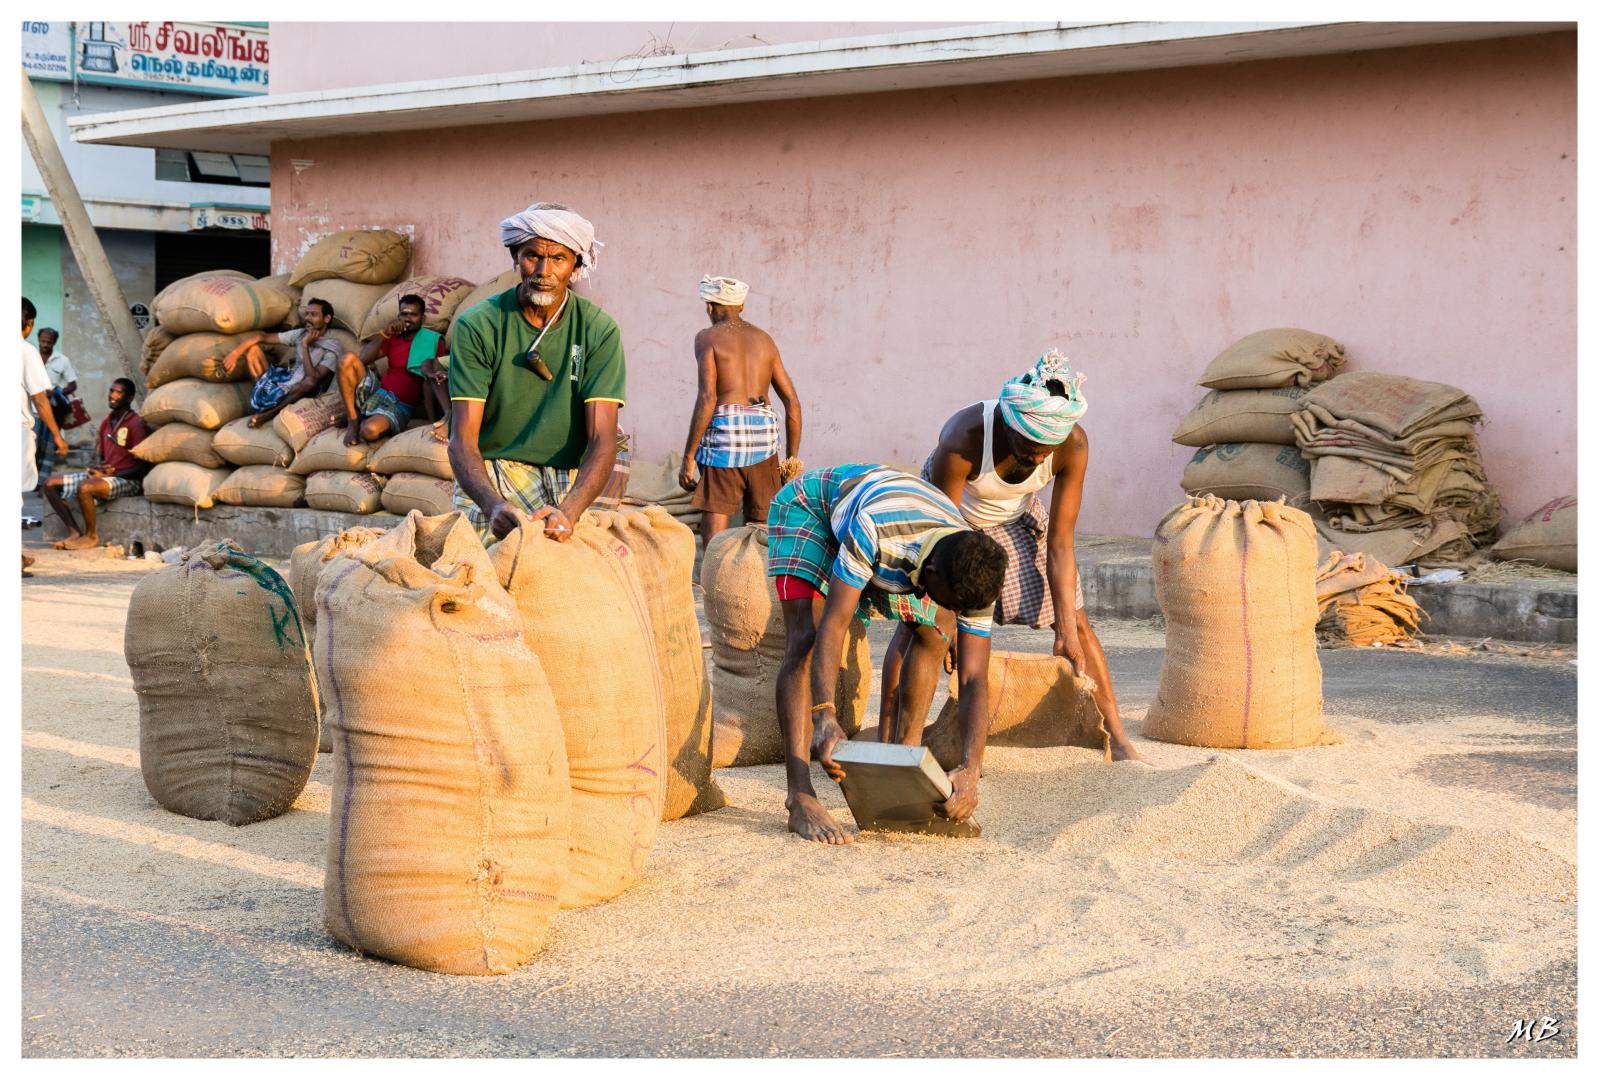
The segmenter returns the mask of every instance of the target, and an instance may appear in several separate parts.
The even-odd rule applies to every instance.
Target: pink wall
[[[616,61],[639,56],[744,48],[832,38],[882,34],[959,24],[864,22],[628,22],[539,24],[521,23],[315,23],[274,21],[271,25],[272,93],[281,94],[374,84],[572,66],[585,62]],[[351,63],[351,41],[360,41],[362,54],[372,57],[404,56],[403,64]]]
[[[620,320],[630,364],[630,402],[623,415],[646,458],[680,447],[694,389],[691,339],[704,320],[693,289],[702,272],[736,275],[753,284],[746,314],[776,336],[807,406],[806,462],[920,462],[948,413],[985,395],[1056,342],[1085,370],[1093,451],[1082,528],[1145,535],[1180,496],[1178,477],[1189,452],[1168,442],[1176,422],[1202,393],[1192,383],[1213,355],[1242,334],[1277,325],[1311,327],[1344,341],[1352,369],[1387,370],[1462,386],[1485,406],[1484,461],[1512,516],[1576,489],[1575,34],[1297,60],[576,120],[528,127],[439,131],[412,147],[388,137],[279,145],[274,152],[275,265],[284,270],[311,240],[341,227],[413,226],[418,270],[485,279],[510,265],[497,243],[496,220],[537,198],[570,202],[594,220],[607,247],[588,291]],[[296,173],[290,158],[316,161]]]

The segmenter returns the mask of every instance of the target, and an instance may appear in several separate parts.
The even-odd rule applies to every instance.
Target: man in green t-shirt
[[[624,493],[628,471],[626,437],[618,427],[618,413],[625,401],[626,374],[620,332],[614,320],[593,302],[570,291],[568,285],[592,270],[598,246],[591,223],[561,204],[537,203],[500,223],[501,237],[522,280],[518,286],[482,301],[456,318],[452,330],[449,388],[451,400],[450,460],[456,480],[454,506],[464,512],[485,541],[507,535],[527,519],[542,523],[547,536],[564,541],[585,509],[615,509]]]

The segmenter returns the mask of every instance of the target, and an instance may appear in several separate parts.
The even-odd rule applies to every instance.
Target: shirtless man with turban
[[[501,239],[522,279],[520,285],[478,303],[454,320],[448,381],[451,400],[449,457],[456,480],[453,505],[467,516],[485,542],[505,536],[526,519],[542,523],[547,536],[565,542],[585,509],[616,509],[624,493],[628,470],[626,437],[618,428],[618,413],[625,400],[626,373],[621,338],[616,322],[595,303],[569,290],[569,285],[592,272],[600,246],[591,223],[569,208],[556,203],[536,203],[500,223]]]
[[[1008,555],[1007,571],[994,616],[995,623],[1054,628],[1054,655],[1068,657],[1079,675],[1086,675],[1097,685],[1092,695],[1105,720],[1116,761],[1139,757],[1123,730],[1103,650],[1087,619],[1074,551],[1074,533],[1088,460],[1088,439],[1079,422],[1087,407],[1080,390],[1084,375],[1068,373],[1068,359],[1052,349],[1028,371],[1004,384],[998,398],[969,405],[948,419],[921,473],[956,505],[967,523],[996,540]],[[894,693],[910,638],[906,628],[900,628],[883,661],[882,730],[894,730],[899,696]],[[1036,494],[1052,482],[1054,487],[1048,512]]]

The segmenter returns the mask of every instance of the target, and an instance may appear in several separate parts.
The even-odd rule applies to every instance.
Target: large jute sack
[[[289,291],[248,279],[211,277],[185,283],[165,290],[155,312],[155,319],[170,332],[180,335],[201,332],[235,334],[258,330],[272,330],[281,325],[295,306],[295,298]]]
[[[207,468],[185,461],[169,461],[154,466],[145,476],[142,485],[143,496],[151,503],[167,503],[208,510],[214,503],[214,494],[233,472],[229,467]]]
[[[311,473],[304,480],[305,501],[313,508],[320,510],[360,514],[369,514],[380,510],[383,478],[367,473],[325,470]]]
[[[185,461],[210,469],[223,468],[227,462],[214,451],[214,432],[181,423],[169,423],[156,428],[130,452],[139,460],[155,464],[172,461]]]
[[[519,528],[489,550],[498,578],[517,603],[525,639],[540,659],[553,691],[565,737],[572,792],[571,863],[560,903],[563,908],[587,906],[618,895],[639,879],[658,830],[666,785],[666,741],[660,676],[647,610],[631,550],[602,529],[581,521],[568,542],[549,540],[540,528]]]
[[[1111,761],[1110,740],[1102,715],[1091,695],[1091,681],[1075,673],[1069,660],[1058,656],[993,650],[990,655],[988,693],[989,719],[987,745],[1027,747],[1076,746],[1101,751]],[[958,679],[950,678],[950,696],[934,723],[924,729],[922,741],[946,770],[960,766],[964,756],[964,734],[958,717]]]
[[[767,529],[762,526],[745,526],[719,532],[707,547],[701,569],[705,615],[711,629],[712,758],[715,768],[778,763],[785,758],[776,704],[776,680],[785,650],[785,634],[780,602],[767,572]],[[837,720],[847,736],[859,732],[870,693],[872,670],[865,624],[852,618],[835,699]]]
[[[1330,337],[1301,329],[1277,328],[1257,332],[1240,339],[1217,356],[1206,369],[1197,385],[1220,390],[1281,387],[1291,385],[1307,386],[1329,378],[1345,364],[1344,346]]]
[[[1143,722],[1145,737],[1190,745],[1235,748],[1284,748],[1339,741],[1322,723],[1322,683],[1314,633],[1319,611],[1314,587],[1318,564],[1315,529],[1305,512],[1273,502],[1238,502],[1206,496],[1190,498],[1167,513],[1157,527],[1153,548],[1155,590],[1166,624],[1166,649],[1157,696]]]
[[[1183,471],[1181,482],[1184,491],[1191,495],[1212,494],[1224,499],[1274,501],[1282,497],[1292,506],[1305,506],[1309,498],[1311,482],[1310,464],[1296,447],[1269,443],[1230,443],[1205,447],[1197,451]]]
[[[215,502],[244,506],[291,508],[305,501],[306,481],[282,467],[267,465],[247,465],[235,469],[213,495]]]
[[[272,420],[272,430],[297,456],[315,436],[332,428],[337,417],[345,415],[345,408],[337,386],[314,397],[304,398],[283,408]]]
[[[333,279],[314,282],[304,288],[301,304],[302,310],[311,299],[322,299],[334,307],[333,326],[357,337],[368,314],[376,303],[389,291],[386,285],[370,285]]]
[[[429,424],[409,429],[390,438],[371,456],[368,467],[372,472],[389,475],[400,473],[419,473],[453,481],[453,474],[448,458],[448,437]]]
[[[424,303],[423,326],[442,334],[446,331],[459,305],[474,289],[473,283],[463,278],[448,276],[424,275],[409,278],[394,285],[370,308],[359,331],[359,336],[364,339],[378,334],[399,316],[400,299],[407,294],[419,295]]]
[[[390,476],[382,491],[382,507],[392,513],[404,514],[417,510],[427,515],[449,513],[453,504],[454,481],[417,473],[398,473]]]
[[[594,512],[592,521],[627,546],[633,554],[643,588],[657,661],[660,668],[666,717],[667,788],[662,820],[672,820],[724,807],[727,800],[712,778],[711,749],[711,697],[692,582],[697,547],[695,534],[657,506],[640,511]]]
[[[1307,388],[1295,385],[1275,389],[1253,390],[1213,390],[1206,394],[1179,424],[1171,439],[1177,444],[1198,447],[1229,443],[1267,443],[1296,446],[1291,416],[1302,407],[1301,400],[1310,392]]]
[[[149,390],[182,378],[195,378],[213,382],[252,382],[248,364],[241,357],[230,376],[223,368],[222,361],[243,339],[243,335],[198,332],[186,334],[176,339],[163,350],[146,374],[145,385]],[[280,358],[285,351],[274,345],[265,345],[262,350],[271,358]]]
[[[310,283],[334,278],[367,285],[387,285],[399,279],[410,259],[412,241],[403,234],[388,230],[354,230],[335,233],[313,244],[297,262],[290,278],[290,285],[304,289]],[[308,300],[313,292],[307,289],[303,294]]]
[[[360,439],[353,447],[344,444],[345,429],[329,427],[312,437],[297,453],[290,468],[299,475],[306,476],[314,472],[327,470],[346,471],[366,471],[369,461],[387,440],[381,439],[372,444]]]
[[[276,816],[287,810],[304,788],[314,765],[318,735],[318,700],[309,654],[291,592],[274,569],[242,552],[233,541],[206,541],[187,551],[183,562],[145,575],[129,601],[124,642],[125,656],[139,702],[140,767],[148,790],[161,806],[177,814],[239,826]]]
[[[316,647],[315,619],[316,613],[315,589],[323,568],[333,556],[364,545],[382,535],[382,531],[362,526],[354,526],[329,536],[297,546],[291,554],[288,579],[300,616],[305,638],[314,655]],[[332,734],[330,724],[322,723],[318,748],[322,754],[332,751]]]
[[[144,336],[141,357],[141,373],[147,375],[165,349],[176,340],[176,335],[172,334],[157,323],[153,323]]]
[[[456,317],[463,314],[478,303],[504,292],[520,284],[520,275],[518,270],[513,267],[490,280],[476,286],[462,298],[455,310]],[[454,319],[452,318],[450,326],[453,334]],[[446,338],[448,343],[451,334],[447,333]]]
[[[154,321],[160,325],[159,312],[167,298],[174,293],[200,281],[213,278],[240,281],[253,281],[252,276],[241,271],[224,269],[203,271],[174,281],[158,292],[152,300],[150,307]]]
[[[1577,573],[1578,537],[1578,519],[1577,496],[1559,497],[1549,502],[1509,530],[1492,548],[1492,554],[1498,559],[1522,561],[1569,572]]]
[[[271,465],[286,468],[293,460],[293,451],[283,439],[277,435],[270,423],[256,427],[250,426],[249,417],[242,417],[224,425],[215,432],[211,447],[224,461],[237,465]]]
[[[334,937],[358,950],[421,969],[460,975],[501,974],[524,964],[542,948],[566,876],[572,807],[562,727],[542,663],[526,645],[516,607],[497,582],[480,541],[458,513],[428,520],[414,513],[383,536],[333,555],[318,574],[315,662],[326,696],[335,752],[323,906],[323,924]]]
[[[257,285],[276,289],[285,293],[291,298],[292,304],[284,319],[276,329],[289,329],[300,325],[302,290],[291,284],[292,272],[257,278]]]
[[[142,415],[147,423],[154,426],[177,422],[213,431],[247,413],[251,387],[248,383],[214,383],[192,378],[183,378],[160,386],[146,397]]]

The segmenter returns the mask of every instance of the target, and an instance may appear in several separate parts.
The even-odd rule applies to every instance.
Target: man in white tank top
[[[1075,559],[1074,535],[1088,459],[1088,439],[1078,422],[1087,408],[1079,390],[1083,375],[1069,375],[1065,356],[1052,350],[1021,376],[1004,384],[999,398],[967,406],[948,420],[921,474],[955,502],[967,522],[999,542],[1009,558],[994,622],[1055,629],[1054,655],[1068,657],[1078,673],[1090,677],[1097,686],[1092,695],[1106,721],[1114,760],[1139,758],[1123,729],[1103,650],[1087,618]],[[889,725],[902,659],[910,642],[902,628],[884,657],[881,724]],[[1054,482],[1048,512],[1037,494]]]

